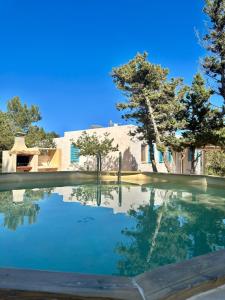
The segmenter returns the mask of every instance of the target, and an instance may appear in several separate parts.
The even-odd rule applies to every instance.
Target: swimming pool
[[[182,261],[197,256],[225,248],[225,194],[223,189],[210,188],[206,190],[198,188],[187,188],[173,185],[159,185],[148,184],[144,185],[101,183],[88,182],[76,185],[55,186],[52,182],[51,187],[14,189],[5,190],[0,192],[0,267],[7,267],[98,274],[108,274],[130,276],[136,275],[163,265]]]

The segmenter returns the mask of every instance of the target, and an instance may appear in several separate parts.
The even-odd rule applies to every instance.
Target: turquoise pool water
[[[225,248],[225,191],[218,189],[208,189],[207,191],[170,186],[157,186],[149,185],[143,186],[123,184],[122,185],[89,183],[71,186],[44,188],[9,190],[0,192],[0,267],[7,267],[100,274],[112,274],[129,276],[138,274],[162,265],[181,261],[200,255]]]

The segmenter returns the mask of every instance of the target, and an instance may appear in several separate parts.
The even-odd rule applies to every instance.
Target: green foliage
[[[42,199],[47,196],[51,196],[51,189],[43,188],[45,189],[29,190],[25,190],[23,198],[23,202],[13,202],[13,191],[6,191],[0,192],[0,212],[3,217],[3,226],[11,230],[15,231],[19,226],[24,225],[25,222],[28,222],[28,224],[32,224],[36,223],[37,219],[40,209],[39,205],[35,202]]]
[[[214,81],[215,81],[214,92],[222,96],[224,100],[225,105],[225,0],[206,0],[204,11],[209,17],[210,24],[208,32],[204,37],[205,47],[208,52],[209,50],[209,55],[204,59],[203,66],[207,75]]]
[[[222,128],[221,129],[214,132],[214,144],[219,146],[223,149],[225,149],[225,129],[224,127]]]
[[[38,106],[33,105],[29,108],[26,104],[22,104],[19,97],[14,97],[8,102],[7,107],[7,111],[9,118],[11,122],[11,127],[14,133],[21,131],[25,133],[27,133],[32,125],[32,124],[37,122],[41,120],[41,117]]]
[[[122,230],[122,234],[127,238],[124,242],[118,243],[115,250],[120,256],[117,266],[120,275],[130,276],[134,276],[166,264],[176,263],[220,249],[225,248],[224,201],[220,202],[224,198],[222,193],[220,198],[214,194],[203,195],[199,192],[188,190],[183,195],[181,190],[175,193],[170,190],[159,190],[152,188],[150,191],[150,205],[140,206],[137,211],[131,209],[128,213],[133,219],[133,225]],[[155,193],[162,195],[163,203],[160,205],[155,203]],[[216,198],[219,203],[215,204]]]
[[[101,204],[102,198],[104,198],[104,201],[113,200],[114,198],[112,194],[114,192],[118,192],[118,187],[113,185],[104,185],[100,183],[101,184],[80,185],[74,188],[73,189],[73,193],[72,191],[71,197],[75,197],[78,201],[84,205],[86,205],[92,202],[94,206],[95,202],[98,206]]]
[[[123,112],[122,119],[135,121],[138,127],[136,131],[131,134],[136,136],[140,139],[144,139],[151,145],[156,142],[157,148],[164,152],[166,151],[166,146],[172,146],[169,141],[176,139],[175,135],[176,131],[184,126],[184,122],[179,116],[183,108],[181,101],[186,89],[182,84],[181,78],[168,80],[169,70],[163,68],[159,65],[152,64],[147,59],[147,53],[142,54],[137,54],[132,60],[120,67],[113,69],[112,74],[113,80],[119,90],[120,89],[124,94],[127,101],[123,102],[117,104],[117,109]],[[152,156],[152,163],[154,159]]]
[[[35,126],[31,126],[26,136],[26,145],[29,147],[51,148],[55,148],[55,144],[53,140],[55,138],[59,136],[54,132],[45,132],[45,130],[41,127]]]
[[[117,104],[118,110],[123,111],[123,118],[127,120],[133,120],[140,126],[137,133],[141,133],[141,138],[147,140],[151,139],[153,142],[157,142],[156,134],[153,123],[155,122],[160,133],[164,133],[175,134],[176,130],[182,128],[182,122],[177,120],[177,115],[181,112],[182,106],[179,100],[184,93],[184,89],[179,89],[182,83],[182,79],[173,79],[169,81],[166,79],[169,73],[169,69],[164,69],[159,65],[151,64],[147,59],[147,53],[142,54],[137,54],[134,59],[133,59],[123,66],[113,69],[112,76],[117,88],[124,92],[128,102],[122,102]],[[153,110],[153,115],[150,114],[149,110],[148,101],[150,102]]]
[[[9,118],[9,116],[5,113],[0,111],[0,150],[6,150],[11,148],[13,144],[14,140],[14,139],[11,128],[11,124]]]
[[[185,109],[182,115],[181,115],[185,122],[184,130],[182,134],[182,138],[179,142],[186,147],[190,147],[192,151],[191,168],[191,172],[195,174],[195,169],[198,159],[195,154],[196,148],[200,148],[205,146],[208,144],[218,144],[218,139],[214,136],[222,129],[224,125],[224,121],[222,112],[220,110],[212,108],[210,101],[210,98],[213,93],[211,89],[206,88],[204,80],[200,74],[196,74],[193,80],[192,85],[182,100]]]
[[[191,87],[187,93],[182,101],[185,108],[184,113],[182,116],[186,122],[184,129],[183,135],[184,139],[183,141],[187,146],[200,147],[210,144],[214,144],[214,131],[219,130],[223,127],[223,118],[221,112],[217,109],[213,109],[210,102],[210,98],[212,94],[212,90],[206,88],[204,80],[200,74],[197,74],[194,78]]]
[[[207,152],[206,155],[206,173],[210,175],[225,176],[225,151],[223,150],[218,150],[218,149],[216,150]]]
[[[34,124],[41,120],[41,116],[38,107],[33,105],[29,108],[26,104],[22,104],[19,97],[15,97],[9,101],[7,105],[7,111],[5,112],[0,111],[0,151],[10,149],[12,146],[14,141],[14,137],[18,132],[22,132],[26,134],[26,143],[28,147],[36,147],[50,148],[55,146],[53,139],[59,136],[54,132],[47,132],[41,127]]]
[[[83,156],[96,156],[98,155],[102,157],[105,156],[111,152],[118,151],[118,146],[113,146],[114,138],[110,139],[108,133],[105,133],[102,137],[98,137],[96,133],[90,134],[88,134],[85,130],[80,137],[75,141],[73,141],[73,143],[80,151],[80,155]]]
[[[80,151],[79,155],[84,156],[95,156],[97,159],[97,170],[98,172],[102,170],[102,158],[111,152],[118,151],[118,144],[117,146],[113,146],[114,138],[110,139],[108,133],[103,134],[103,136],[99,137],[96,133],[90,134],[88,134],[85,130],[80,137],[75,141],[73,141],[73,143]]]

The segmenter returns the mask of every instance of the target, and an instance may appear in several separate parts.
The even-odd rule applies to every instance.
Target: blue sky
[[[180,76],[184,78],[186,83],[190,83],[194,74],[199,70],[199,57],[203,57],[204,51],[199,45],[195,32],[195,28],[203,33],[206,17],[202,12],[204,1],[200,0],[156,0],[28,0],[0,0],[0,37],[1,41],[0,88],[0,108],[4,109],[6,101],[12,97],[17,95],[28,104],[37,104],[40,108],[43,118],[41,124],[48,130],[54,130],[61,134],[67,130],[86,129],[92,124],[100,124],[106,126],[110,120],[121,123],[120,113],[115,110],[115,103],[123,99],[121,93],[117,91],[110,76],[111,69],[128,61],[138,52],[149,51],[149,59],[153,62],[169,68],[172,76]]]

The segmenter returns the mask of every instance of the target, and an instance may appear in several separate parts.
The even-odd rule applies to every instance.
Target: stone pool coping
[[[132,278],[102,275],[88,275],[73,273],[54,272],[16,269],[0,269],[0,299],[33,299],[37,300],[42,299],[72,299],[101,299],[148,300],[179,300],[186,299],[192,296],[215,288],[225,283],[225,250],[221,250],[210,254],[197,257],[181,263],[168,265],[158,268],[150,272],[147,272]]]
[[[181,174],[163,173],[141,172],[122,172],[121,177],[121,181],[129,183],[137,184],[160,183],[174,183],[182,185],[192,186],[211,187],[218,187],[225,188],[225,177],[221,177],[202,175],[193,175]],[[0,174],[0,185],[10,184],[14,183],[15,184],[35,182],[51,181],[58,182],[63,180],[72,182],[76,179],[76,182],[91,181],[96,180],[96,172],[78,171],[62,171],[58,172],[50,172],[16,173],[4,173]],[[103,172],[100,179],[104,181],[117,181],[117,172],[110,171],[112,172]]]

